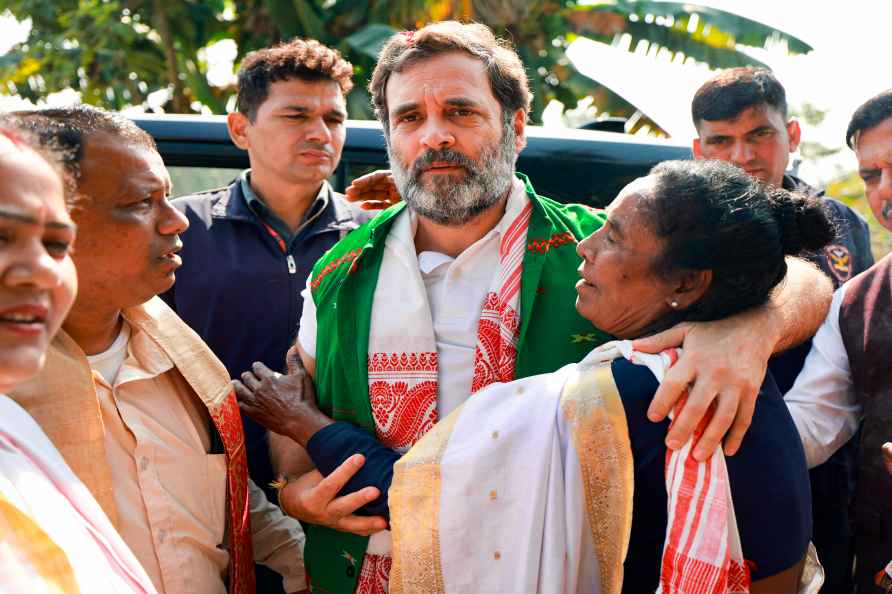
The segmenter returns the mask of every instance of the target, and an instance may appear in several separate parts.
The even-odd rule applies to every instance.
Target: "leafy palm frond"
[[[351,117],[371,117],[365,84],[372,72],[379,49],[394,32],[442,19],[474,20],[491,26],[497,33],[512,40],[527,67],[534,92],[533,121],[540,120],[543,108],[554,98],[571,107],[582,97],[592,96],[601,112],[632,116],[637,110],[618,95],[577,73],[563,51],[577,34],[608,43],[630,40],[630,50],[654,54],[667,51],[717,68],[760,63],[739,46],[763,47],[781,43],[792,53],[809,52],[810,46],[801,39],[745,17],[696,4],[647,0],[372,0],[96,0],[4,0],[3,7],[33,23],[29,38],[0,58],[1,93],[16,93],[35,101],[68,87],[81,91],[84,101],[115,109],[144,102],[151,92],[168,88],[172,98],[164,109],[188,111],[198,102],[220,113],[234,89],[209,86],[206,76],[207,65],[198,58],[198,51],[221,39],[234,38],[238,49],[237,62],[249,51],[296,36],[311,37],[339,50],[353,63],[356,85],[347,100]]]

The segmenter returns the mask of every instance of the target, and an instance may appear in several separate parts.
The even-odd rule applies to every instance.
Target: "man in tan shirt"
[[[302,557],[304,536],[299,524],[268,502],[261,490],[248,480],[241,422],[226,371],[209,349],[156,295],[172,286],[179,263],[180,234],[188,227],[187,219],[169,204],[170,179],[151,138],[124,118],[85,106],[20,115],[26,125],[72,149],[68,165],[77,177],[79,202],[71,215],[79,229],[75,257],[80,289],[72,311],[51,346],[43,373],[11,395],[37,420],[74,471],[90,489],[148,573],[159,593],[238,594],[254,592],[253,561],[262,562],[283,575],[288,593],[306,589]]]

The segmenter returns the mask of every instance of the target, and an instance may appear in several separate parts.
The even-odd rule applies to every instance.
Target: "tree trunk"
[[[165,58],[168,82],[173,89],[171,102],[175,113],[190,113],[190,107],[184,93],[184,86],[179,74],[173,36],[171,30],[164,0],[153,0],[153,4],[157,30],[160,37]]]

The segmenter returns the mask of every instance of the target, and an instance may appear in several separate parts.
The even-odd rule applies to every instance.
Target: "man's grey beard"
[[[389,142],[387,148],[394,181],[402,198],[417,214],[442,225],[459,226],[473,219],[494,205],[507,194],[511,186],[517,154],[515,144],[516,135],[510,122],[506,122],[503,128],[502,138],[499,143],[483,150],[478,163],[461,153],[450,149],[428,150],[410,166],[406,164],[393,151]],[[438,174],[428,188],[421,178],[422,172],[434,162],[446,162],[458,165],[465,169],[465,176]]]

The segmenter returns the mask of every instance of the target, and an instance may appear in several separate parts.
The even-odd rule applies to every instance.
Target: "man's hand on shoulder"
[[[657,352],[682,345],[684,351],[678,361],[667,372],[648,411],[648,417],[653,421],[661,421],[668,415],[680,398],[687,394],[687,401],[674,419],[666,440],[667,448],[676,449],[681,448],[710,410],[713,414],[694,451],[694,457],[698,460],[708,459],[725,437],[725,453],[731,455],[736,452],[750,424],[759,390],[763,381],[774,343],[765,337],[760,324],[746,316],[742,319],[735,317],[713,322],[680,324],[667,331],[633,342],[633,348],[645,352]]]
[[[365,517],[353,515],[357,509],[378,498],[380,491],[374,487],[366,487],[355,492],[339,497],[337,495],[348,481],[364,464],[364,456],[357,454],[349,458],[328,476],[323,478],[319,472],[314,470],[289,483],[280,492],[280,501],[284,512],[302,521],[364,536],[368,536],[387,528],[386,520],[381,516]]]
[[[379,170],[356,178],[346,190],[345,195],[348,201],[359,203],[364,210],[381,210],[398,203],[402,200],[396,188],[391,172],[387,170]]]
[[[667,447],[677,449],[684,445],[705,416],[711,412],[712,416],[704,430],[694,451],[694,458],[702,461],[709,457],[723,440],[726,456],[736,453],[751,423],[757,397],[765,376],[769,359],[773,354],[799,344],[815,333],[826,315],[832,296],[832,286],[828,278],[807,261],[788,257],[788,275],[777,287],[766,304],[718,321],[683,323],[656,335],[633,341],[633,349],[654,353],[681,345],[685,349],[680,359],[667,373],[648,411],[651,421],[663,420],[684,395],[689,394],[684,407],[674,420],[666,440]]]

